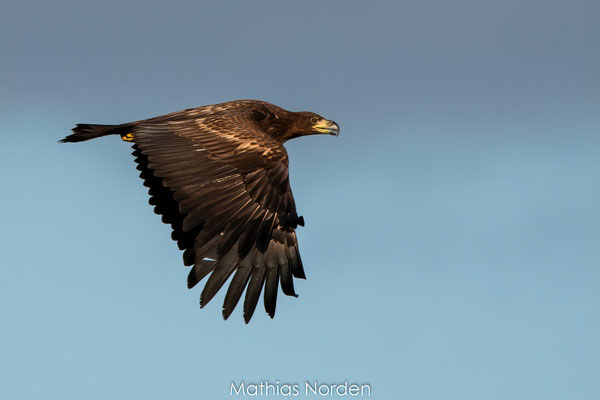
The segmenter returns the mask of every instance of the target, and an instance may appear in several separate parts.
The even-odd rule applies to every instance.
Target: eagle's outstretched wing
[[[264,285],[264,307],[270,316],[274,317],[279,281],[285,294],[295,296],[292,277],[305,278],[295,232],[296,225],[304,223],[297,215],[288,177],[288,158],[284,147],[257,127],[252,114],[231,114],[212,109],[205,114],[195,109],[135,123],[131,125],[136,162],[151,196],[150,203],[155,206],[155,212],[162,215],[165,223],[171,224],[173,230],[172,237],[184,252],[184,264],[193,266],[188,277],[188,287],[193,287],[203,278],[210,274],[201,295],[200,306],[206,305],[230,277],[234,274],[226,294],[223,309],[223,317],[228,319],[247,286],[244,304],[244,318],[247,323],[252,316]]]

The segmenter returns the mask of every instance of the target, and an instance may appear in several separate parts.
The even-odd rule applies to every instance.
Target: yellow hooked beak
[[[323,133],[338,136],[340,132],[340,130],[338,124],[333,121],[324,119],[322,119],[318,121],[313,125],[313,130]]]

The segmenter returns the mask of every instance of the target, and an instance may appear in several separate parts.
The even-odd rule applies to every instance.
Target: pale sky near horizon
[[[34,0],[4,4],[0,20],[0,93],[2,194],[0,306],[3,322],[0,332],[0,399],[242,399],[229,394],[231,381],[339,384],[348,381],[372,386],[371,399],[425,400],[600,399],[600,156],[600,4],[597,0],[551,1],[311,1],[307,2],[255,1],[92,2]],[[297,231],[308,280],[296,283],[297,299],[279,293],[276,318],[269,319],[260,303],[251,323],[245,326],[239,307],[225,323],[220,315],[223,292],[201,311],[197,303],[201,289],[186,290],[187,271],[167,226],[153,213],[127,145],[112,137],[71,145],[56,143],[77,123],[119,123],[239,98],[258,98],[292,110],[310,110],[340,123],[340,137],[304,137],[288,143],[292,189],[307,226]]]

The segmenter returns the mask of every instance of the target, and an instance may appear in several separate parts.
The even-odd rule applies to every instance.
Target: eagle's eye
[[[267,116],[266,114],[258,110],[253,110],[251,113],[251,114],[255,121],[259,122],[265,119]]]
[[[315,123],[316,123],[318,119],[316,117],[312,117],[310,120],[310,122],[314,124]]]

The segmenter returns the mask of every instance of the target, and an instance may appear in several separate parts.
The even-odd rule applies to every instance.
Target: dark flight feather
[[[271,318],[273,318],[275,314],[278,285],[279,279],[278,280],[279,270],[277,265],[272,267],[268,267],[265,280],[264,297],[264,306],[266,311]]]
[[[251,278],[246,292],[246,296],[244,304],[244,319],[247,324],[252,317],[256,307],[264,281],[265,274],[266,268],[263,266],[254,269],[252,272]]]
[[[250,274],[252,273],[252,265],[247,266],[239,266],[228,288],[223,305],[223,318],[226,319],[230,316],[237,304],[250,278]]]
[[[224,256],[218,261],[216,261],[213,268],[214,272],[210,276],[201,294],[200,301],[201,307],[204,307],[214,296],[220,289],[234,270],[236,266],[237,256],[237,249],[233,248]]]

